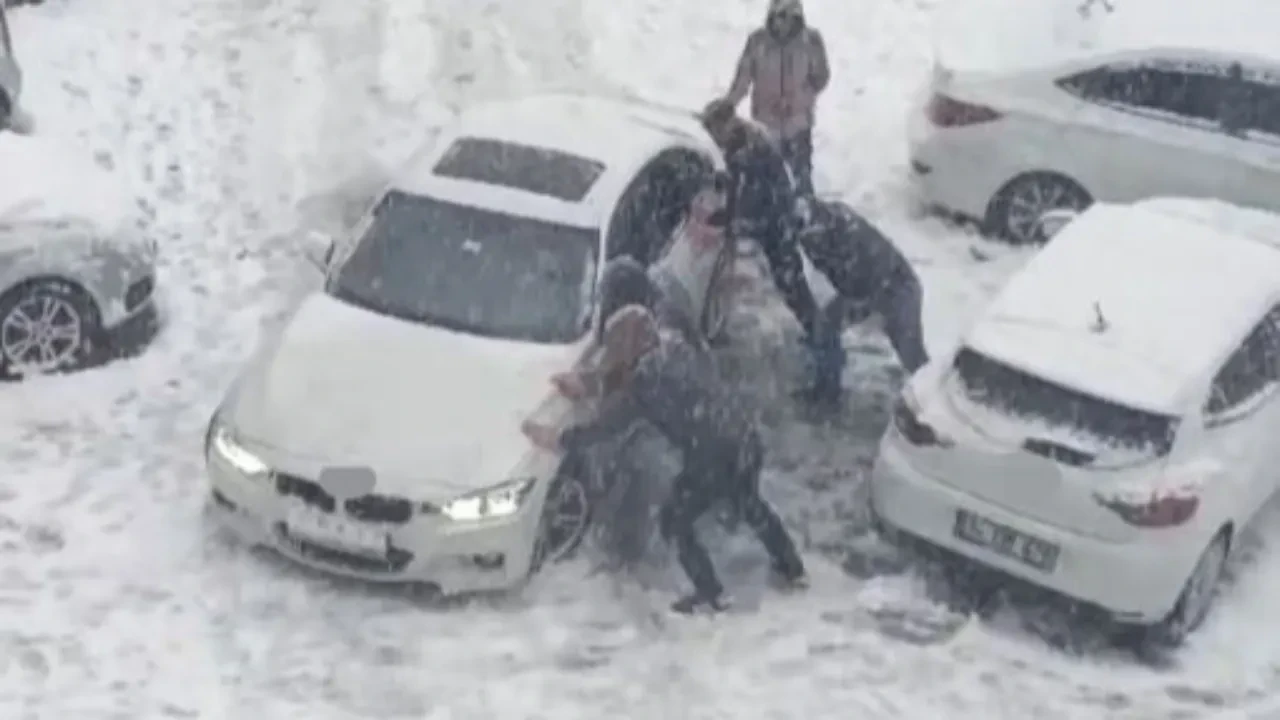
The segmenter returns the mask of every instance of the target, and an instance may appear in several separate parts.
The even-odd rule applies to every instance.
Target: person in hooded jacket
[[[819,31],[807,25],[801,0],[771,0],[765,25],[749,35],[737,64],[735,74],[726,99],[736,107],[750,92],[751,117],[765,127],[779,144],[782,153],[795,177],[798,191],[803,195],[813,195],[812,173],[813,133],[816,100],[829,84],[831,73],[824,41]]]
[[[749,237],[759,244],[768,262],[773,279],[786,304],[799,322],[808,340],[813,337],[818,317],[818,306],[805,276],[803,261],[794,238],[794,209],[797,197],[790,171],[776,144],[758,124],[738,116],[731,102],[723,99],[710,101],[700,115],[703,126],[724,154],[729,181],[727,204],[731,236]]]
[[[811,390],[815,400],[828,401],[838,397],[846,357],[839,339],[843,328],[877,315],[883,319],[885,332],[903,368],[911,374],[928,362],[922,329],[922,290],[918,277],[910,263],[887,237],[843,202],[815,200],[798,203],[801,226],[798,239],[815,268],[826,276],[839,295],[823,309],[816,343],[814,384]]]
[[[685,614],[700,610],[721,611],[730,603],[707,552],[695,533],[695,522],[718,502],[733,502],[769,553],[774,575],[790,589],[807,585],[804,565],[779,516],[760,494],[759,483],[764,451],[754,417],[706,371],[696,352],[675,333],[661,329],[651,311],[635,304],[617,311],[605,327],[603,371],[617,389],[592,420],[563,429],[526,421],[522,430],[534,444],[551,451],[575,452],[605,441],[639,421],[647,421],[682,453],[682,468],[663,504],[660,519],[661,533],[676,546],[679,560],[694,590],[674,603],[671,609]],[[563,394],[581,396],[591,391],[582,377],[564,373],[553,380]]]

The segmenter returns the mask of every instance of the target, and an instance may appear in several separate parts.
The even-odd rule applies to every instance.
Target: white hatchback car
[[[306,299],[280,335],[247,365],[211,422],[205,447],[215,512],[243,537],[319,569],[375,581],[413,581],[437,586],[444,594],[510,588],[547,560],[562,558],[583,538],[590,510],[584,469],[533,447],[521,433],[522,420],[569,421],[574,410],[549,384],[552,374],[591,361],[594,290],[604,261],[624,253],[650,260],[663,253],[655,238],[668,238],[700,185],[723,165],[720,156],[693,116],[630,102],[551,94],[471,109],[400,172],[349,239],[340,239],[330,254],[325,290]],[[715,264],[698,263],[705,270],[681,276],[702,311],[716,293]],[[708,331],[720,324],[707,312]]]
[[[1280,211],[1280,47],[1272,30],[1280,25],[1280,3],[1228,0],[1217,2],[1177,2],[1173,12],[1169,0],[1018,2],[1011,0],[961,0],[944,7],[929,98],[911,118],[910,163],[922,203],[980,221],[987,232],[1018,243],[1038,242],[1035,220],[1048,209],[1085,207],[1091,201],[1130,202],[1152,197],[1219,198],[1240,205]]]
[[[1204,619],[1232,542],[1277,488],[1280,447],[1274,440],[1280,412],[1280,252],[1268,243],[1280,237],[1280,217],[1209,201],[1159,199],[1131,205],[1096,204],[1066,226],[995,298],[950,354],[939,356],[910,380],[901,397],[872,474],[872,511],[881,525],[1110,612],[1121,624],[1145,626],[1148,639],[1177,644]]]

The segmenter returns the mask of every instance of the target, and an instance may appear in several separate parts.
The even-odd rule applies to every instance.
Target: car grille
[[[125,296],[125,304],[126,312],[130,312],[143,304],[151,297],[154,289],[154,277],[149,276],[134,283],[128,287]]]
[[[376,494],[370,494],[347,499],[344,503],[343,509],[346,515],[358,521],[403,524],[412,519],[414,512],[414,503],[406,498]],[[295,475],[280,473],[275,473],[276,491],[282,495],[294,497],[325,512],[334,512],[337,504],[336,499],[315,482]]]

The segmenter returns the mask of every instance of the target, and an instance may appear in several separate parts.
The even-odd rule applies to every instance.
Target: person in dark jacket
[[[751,117],[765,127],[777,142],[794,175],[800,194],[813,194],[812,176],[813,130],[817,98],[829,84],[831,73],[824,41],[819,31],[807,25],[801,0],[771,0],[764,26],[751,33],[738,60],[733,81],[725,98],[736,106],[750,93]]]
[[[708,353],[709,349],[695,319],[687,312],[682,303],[672,297],[673,290],[656,281],[652,273],[644,269],[639,263],[629,256],[622,256],[609,261],[602,273],[600,284],[600,314],[601,322],[598,327],[597,341],[602,343],[607,322],[622,308],[631,305],[640,305],[653,312],[660,326],[666,327],[678,333],[682,339],[702,354]]]
[[[686,614],[700,609],[725,610],[728,600],[709,556],[695,532],[694,523],[719,501],[732,501],[768,551],[776,577],[792,587],[803,587],[807,581],[804,565],[779,516],[762,497],[758,488],[764,452],[753,416],[703,370],[695,352],[674,333],[660,330],[652,313],[641,306],[629,306],[618,311],[606,326],[603,373],[615,379],[618,389],[592,420],[563,430],[526,421],[522,429],[534,444],[549,450],[574,451],[605,441],[640,420],[647,421],[682,452],[683,466],[661,511],[661,532],[677,549],[679,560],[693,587],[693,592],[675,602],[671,609]],[[589,391],[581,376],[563,375],[556,378],[557,387],[569,394]]]
[[[769,264],[774,281],[787,305],[808,337],[812,337],[818,317],[817,305],[804,273],[803,261],[794,239],[792,220],[797,196],[790,172],[776,145],[758,125],[738,117],[732,103],[722,99],[710,102],[701,113],[703,125],[724,154],[730,181],[727,210],[730,218],[731,234],[737,237],[750,237],[758,242]]]
[[[811,389],[816,399],[829,399],[839,394],[841,375],[846,359],[839,339],[843,328],[878,314],[883,320],[885,332],[903,367],[910,374],[928,362],[921,324],[922,286],[910,263],[889,239],[843,202],[811,200],[798,204],[802,227],[798,234],[799,241],[815,268],[826,276],[839,295],[823,309],[817,340],[815,384]]]

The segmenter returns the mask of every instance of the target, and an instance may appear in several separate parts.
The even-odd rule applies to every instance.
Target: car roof
[[[720,166],[719,152],[692,113],[631,99],[559,93],[546,93],[480,104],[468,109],[437,137],[432,146],[416,156],[399,174],[393,188],[581,227],[598,227],[607,217],[617,199],[642,166],[667,148],[682,147],[695,151]],[[497,141],[563,152],[600,163],[604,169],[585,197],[576,202],[495,185],[443,177],[432,172],[440,158],[457,140],[466,138]]]
[[[1232,57],[1280,65],[1280,43],[1275,40],[1275,28],[1280,27],[1280,3],[1255,0],[1092,0],[1055,0],[1030,4],[1022,0],[962,0],[941,7],[935,42],[939,64],[951,70],[978,72],[1001,72],[1107,59],[1111,56],[1167,52],[1172,55],[1201,54]]]
[[[1195,201],[1126,204],[1097,204],[1070,223],[1000,291],[965,338],[968,347],[1041,378],[1139,409],[1164,413],[1178,412],[1207,386],[1210,377],[1280,294],[1280,254],[1275,247],[1226,229],[1212,215],[1210,207],[1189,211]],[[1280,229],[1280,217],[1271,219]]]

